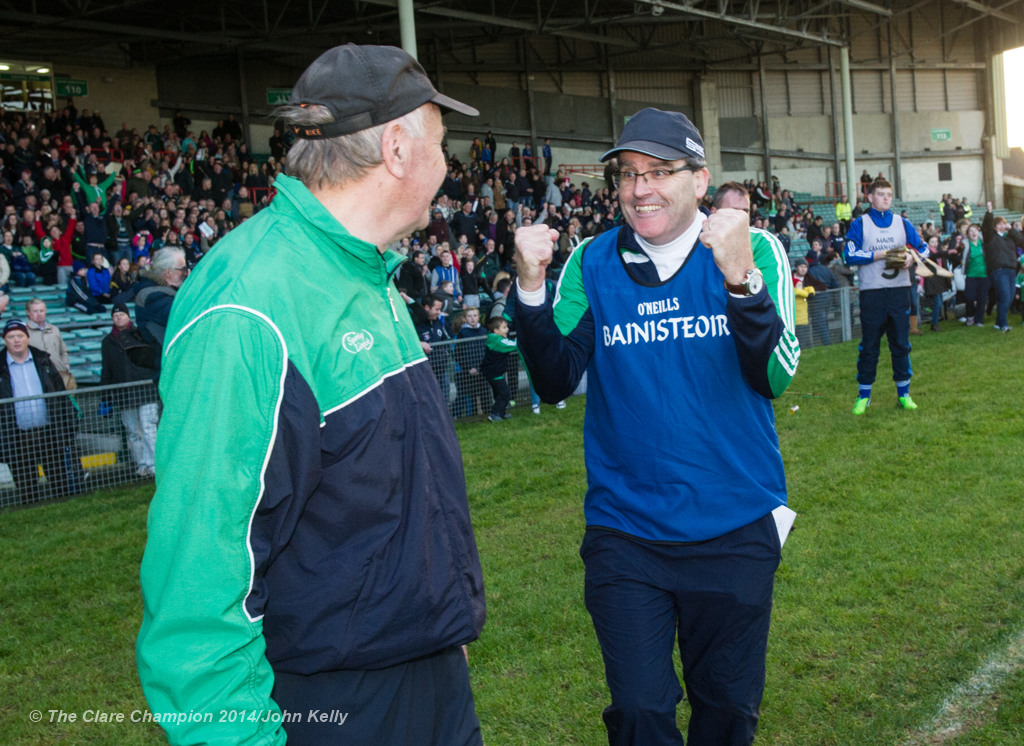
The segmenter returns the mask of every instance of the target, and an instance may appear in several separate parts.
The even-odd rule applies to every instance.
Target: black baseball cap
[[[297,137],[308,139],[325,139],[353,133],[397,119],[429,102],[433,102],[443,109],[454,111],[469,116],[477,116],[480,111],[440,93],[434,88],[422,66],[410,55],[399,47],[347,44],[330,49],[321,55],[306,69],[293,89],[290,102],[299,106],[322,105],[329,109],[335,118],[334,122],[307,126],[289,125]]]
[[[600,160],[604,162],[622,151],[634,151],[665,160],[675,160],[689,157],[704,159],[705,153],[701,135],[693,123],[682,113],[645,108],[632,117],[626,124],[615,147],[603,154]]]

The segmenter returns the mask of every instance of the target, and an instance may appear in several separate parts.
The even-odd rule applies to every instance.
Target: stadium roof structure
[[[569,69],[613,62],[618,69],[656,65],[698,69],[795,47],[846,46],[851,35],[931,5],[940,11],[938,35],[956,34],[978,23],[986,24],[993,53],[1024,44],[1024,0],[698,0],[448,0],[418,0],[413,3],[419,54],[455,55],[450,61],[462,67],[475,65],[473,51],[478,45],[511,38],[553,37],[559,44],[558,60],[541,54],[535,64]],[[0,0],[0,54],[16,58],[77,60],[84,64],[160,64],[182,59],[236,57],[277,59],[298,66],[325,48],[347,42],[401,45],[399,0],[180,0],[170,3],[153,0]],[[528,64],[527,55],[509,65]]]

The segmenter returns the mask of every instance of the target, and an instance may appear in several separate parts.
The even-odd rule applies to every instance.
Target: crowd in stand
[[[164,286],[171,263],[154,272],[149,263],[162,247],[179,247],[188,266],[193,266],[234,226],[256,213],[272,199],[274,181],[286,162],[288,143],[279,128],[269,140],[270,157],[260,162],[252,155],[233,114],[210,132],[190,129],[191,121],[178,111],[169,123],[133,129],[125,122],[112,136],[98,112],[77,111],[70,101],[60,114],[5,112],[0,129],[3,163],[0,191],[4,212],[0,250],[0,287],[53,283],[67,286],[67,305],[92,314],[112,303],[133,301],[139,278]],[[501,146],[491,132],[472,140],[467,159],[448,153],[448,173],[432,207],[429,226],[392,247],[410,258],[394,279],[426,346],[460,335],[466,309],[483,307],[482,329],[489,315],[501,315],[514,269],[514,230],[541,221],[562,235],[551,268],[554,277],[570,253],[586,239],[621,224],[617,193],[607,172],[595,183],[556,172],[550,139],[538,150],[532,144]],[[842,252],[849,223],[868,208],[839,196],[831,225],[773,178],[769,181],[743,183],[750,198],[751,226],[775,233],[788,252],[794,240],[807,240],[806,273],[794,266],[794,284],[819,291],[855,283],[855,271],[843,263]],[[918,229],[924,241],[936,238],[935,257],[950,268],[960,265],[971,242],[984,241],[983,226],[971,227],[972,208],[967,200],[944,195],[938,206],[941,230],[926,222]],[[933,284],[922,289],[942,313],[955,291],[969,296],[968,316],[974,313],[983,289],[973,282],[946,289]],[[985,273],[976,265],[964,271],[974,278]],[[976,264],[983,251],[972,252]]]

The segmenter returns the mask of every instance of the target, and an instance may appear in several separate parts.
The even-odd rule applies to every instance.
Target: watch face
[[[758,271],[753,271],[748,276],[746,284],[749,292],[752,296],[756,294],[762,289],[764,283],[762,274]]]

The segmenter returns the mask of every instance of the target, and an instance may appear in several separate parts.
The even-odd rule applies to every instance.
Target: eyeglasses
[[[663,181],[675,174],[684,171],[692,171],[697,170],[690,166],[685,166],[676,169],[664,168],[658,168],[643,172],[638,172],[630,170],[624,170],[618,171],[612,174],[613,184],[618,188],[624,185],[633,186],[639,177],[643,177],[646,183]]]
[[[187,265],[179,267],[174,267],[173,269],[183,273],[187,275],[190,271],[189,267]]]

